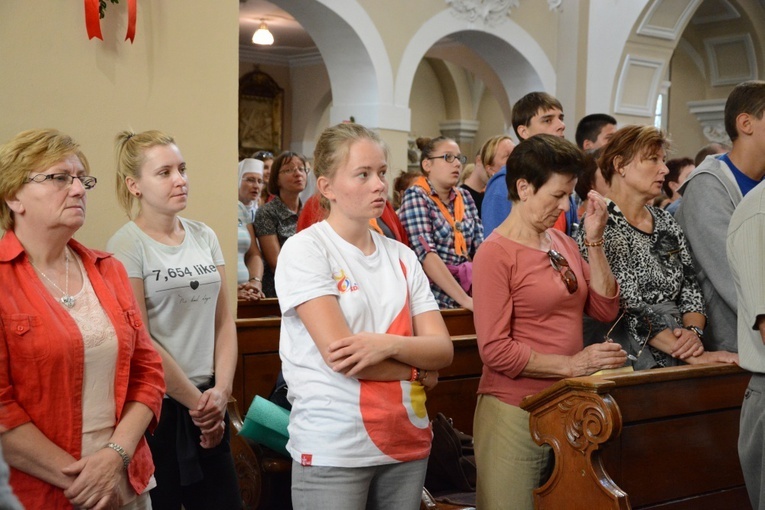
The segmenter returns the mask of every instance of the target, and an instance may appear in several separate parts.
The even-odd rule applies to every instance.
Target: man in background
[[[562,138],[565,129],[564,116],[561,103],[554,97],[544,92],[533,92],[524,96],[514,104],[512,112],[512,123],[515,133],[521,141],[541,133],[551,134]],[[505,166],[492,176],[487,185],[481,210],[481,216],[484,228],[484,236],[487,237],[510,213],[511,208],[506,181],[507,168]],[[568,211],[563,213],[554,227],[571,235],[571,228],[576,222],[576,208],[572,201]]]
[[[730,153],[714,156],[707,156],[678,189],[683,198],[675,216],[684,231],[691,248],[696,275],[707,305],[708,321],[702,340],[706,350],[738,352],[737,339],[737,296],[726,255],[726,237],[733,212],[745,195],[763,180],[765,169],[765,81],[747,81],[736,86],[727,99],[724,112],[725,129],[732,142]]]
[[[585,116],[579,122],[575,134],[575,139],[578,146],[583,150],[587,152],[593,151],[606,145],[617,129],[617,122],[615,118],[610,115],[601,113],[596,113]]]

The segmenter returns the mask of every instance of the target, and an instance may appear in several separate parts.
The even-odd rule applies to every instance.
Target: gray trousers
[[[366,467],[345,468],[339,467],[305,466],[293,461],[292,468],[292,503],[295,510],[329,509],[336,510],[419,510],[427,465],[427,459]]]
[[[748,494],[754,510],[765,510],[765,374],[753,374],[745,394],[741,410],[739,439],[738,440],[738,452]]]

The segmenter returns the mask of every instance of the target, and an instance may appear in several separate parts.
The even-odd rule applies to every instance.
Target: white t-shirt
[[[107,247],[124,265],[130,278],[143,278],[150,335],[169,353],[195,385],[205,383],[212,377],[214,370],[215,314],[221,279],[216,266],[224,266],[224,259],[216,236],[210,228],[200,222],[179,218],[185,231],[184,241],[179,246],[169,246],[158,242],[147,235],[132,221],[120,228],[107,243]]]
[[[250,277],[248,269],[245,262],[245,256],[251,245],[252,239],[246,225],[253,223],[249,220],[247,208],[243,203],[238,202],[238,231],[237,243],[238,248],[237,269],[237,284],[247,283]]]
[[[380,382],[362,381],[336,373],[326,364],[295,310],[295,306],[322,296],[337,296],[340,307],[352,332],[393,332],[404,323],[411,329],[411,317],[438,309],[427,279],[414,253],[405,245],[374,233],[375,252],[368,256],[336,234],[327,222],[323,221],[291,237],[280,250],[275,280],[282,316],[280,351],[284,376],[289,388],[288,397],[293,406],[290,416],[288,449],[293,459],[305,465],[348,467],[370,466],[421,459],[429,454],[432,436],[425,407],[425,394],[422,385],[405,381]]]

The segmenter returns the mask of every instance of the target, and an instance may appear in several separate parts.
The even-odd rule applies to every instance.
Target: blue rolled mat
[[[258,443],[266,446],[277,452],[289,457],[286,447],[289,436],[287,428],[289,420],[289,411],[257,395],[251,404],[244,420],[243,426],[239,434]]]

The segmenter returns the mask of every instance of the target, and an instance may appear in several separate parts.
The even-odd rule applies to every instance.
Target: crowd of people
[[[512,107],[512,126],[519,143],[504,134],[489,138],[469,161],[456,140],[444,136],[418,139],[419,170],[398,175],[393,204],[388,193],[388,147],[374,131],[350,122],[328,128],[321,134],[311,161],[299,152],[258,152],[238,163],[237,297],[243,301],[277,296],[282,315],[280,355],[291,408],[287,449],[292,459],[293,508],[419,508],[431,441],[425,392],[438,384],[439,371],[452,363],[453,348],[439,308],[472,309],[483,369],[474,421],[478,508],[533,508],[532,491],[546,482],[553,466],[550,448],[533,441],[520,401],[561,379],[627,366],[640,370],[684,364],[735,363],[755,373],[743,402],[740,446],[742,467],[753,507],[765,504],[765,422],[759,398],[765,387],[765,274],[757,260],[765,237],[762,181],[765,171],[765,81],[736,85],[725,105],[725,128],[733,146],[704,146],[696,157],[667,158],[671,151],[668,135],[653,126],[619,126],[609,114],[590,114],[579,121],[574,143],[566,141],[563,106],[544,91],[527,94]],[[72,238],[85,221],[87,192],[97,186],[85,156],[72,138],[53,129],[22,132],[0,147],[0,273],[8,296],[1,301],[0,402],[3,455],[10,468],[9,508],[67,507],[147,509],[242,508],[230,446],[227,409],[237,360],[236,330],[225,286],[225,265],[216,234],[203,223],[181,216],[189,199],[189,178],[181,151],[172,136],[159,131],[123,132],[116,136],[116,197],[130,220],[110,238],[105,251],[89,249]]]

